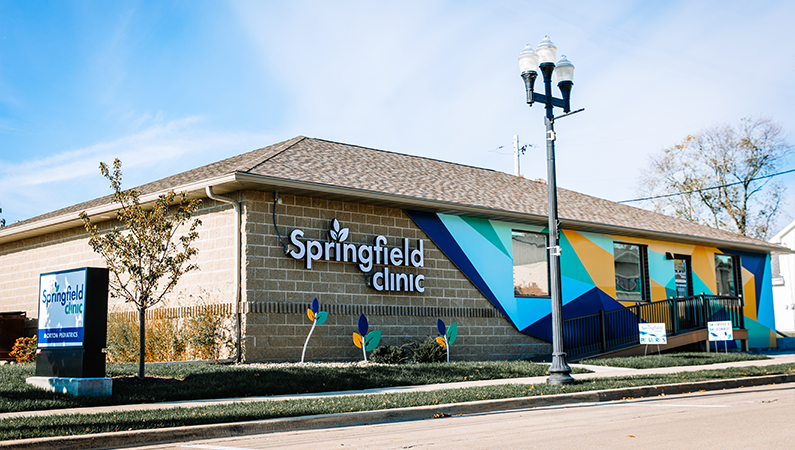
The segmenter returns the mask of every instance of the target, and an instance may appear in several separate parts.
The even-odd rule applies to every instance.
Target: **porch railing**
[[[638,323],[666,323],[667,337],[707,328],[707,321],[731,321],[734,328],[744,329],[743,300],[739,297],[734,297],[707,295],[699,295],[691,297],[675,298],[649,303],[636,303],[635,305],[609,311],[601,310],[595,314],[566,319],[563,322],[564,348],[569,359],[578,359],[640,344]]]

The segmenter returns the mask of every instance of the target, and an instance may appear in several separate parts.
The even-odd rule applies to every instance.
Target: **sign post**
[[[640,345],[646,345],[644,352],[645,357],[648,345],[653,344],[651,345],[657,344],[658,354],[660,353],[660,344],[667,345],[667,332],[665,323],[638,323],[639,331]]]
[[[709,350],[709,342],[714,341],[724,341],[725,347],[725,353],[727,353],[728,341],[734,340],[733,335],[733,325],[731,321],[713,321],[708,323],[708,352]],[[717,343],[716,345],[716,353],[718,350]]]
[[[109,270],[104,268],[81,268],[42,274],[40,276],[38,303],[38,344],[35,376],[27,379],[28,383],[47,389],[79,395],[98,396],[111,394],[111,380],[105,377],[105,352],[107,329],[107,313]]]

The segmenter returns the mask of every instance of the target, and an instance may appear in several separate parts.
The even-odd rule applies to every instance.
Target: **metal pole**
[[[560,249],[558,245],[558,226],[555,158],[554,147],[555,135],[553,125],[555,119],[545,118],[547,141],[548,178],[549,232],[550,280],[551,312],[553,343],[552,363],[549,371],[550,375],[547,380],[547,384],[567,384],[575,381],[570,375],[571,369],[567,363],[563,345],[562,314],[562,299],[560,285]]]
[[[520,176],[520,161],[519,154],[518,139],[518,135],[514,135],[513,141],[514,149],[514,158],[515,172],[515,176]]]

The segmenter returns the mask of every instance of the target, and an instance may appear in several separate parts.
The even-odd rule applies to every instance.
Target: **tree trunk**
[[[145,309],[141,308],[139,311],[139,364],[138,379],[144,379],[145,375]]]

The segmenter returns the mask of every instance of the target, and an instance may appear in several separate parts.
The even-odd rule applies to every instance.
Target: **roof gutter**
[[[242,253],[241,248],[241,207],[239,201],[228,197],[218,195],[213,192],[213,187],[208,185],[205,189],[207,197],[216,201],[230,204],[234,207],[235,221],[235,237],[234,241],[235,251],[235,277],[234,282],[235,300],[234,305],[235,325],[233,333],[235,337],[235,353],[232,359],[236,362],[241,362],[241,327],[242,323],[241,312],[241,267],[242,269],[241,257]]]
[[[400,208],[413,207],[432,210],[437,212],[461,215],[461,213],[512,221],[531,222],[545,224],[548,216],[524,213],[480,206],[424,199],[396,194],[390,194],[351,188],[243,173],[237,172],[234,179],[245,188],[255,188],[251,184],[263,185],[269,188],[284,188],[283,192],[288,193],[292,190],[311,192],[319,192],[337,196],[374,200],[379,202],[400,204]],[[561,218],[561,223],[564,228],[577,230],[663,240],[694,245],[710,245],[716,247],[757,252],[763,251],[777,253],[795,253],[791,250],[776,244],[765,243],[766,245],[729,241],[706,237],[672,233],[586,221]]]

